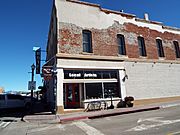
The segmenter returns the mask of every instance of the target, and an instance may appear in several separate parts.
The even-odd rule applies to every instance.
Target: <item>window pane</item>
[[[109,98],[108,97],[110,98],[111,96],[112,93],[112,97],[120,97],[119,94],[118,86],[117,83],[104,83],[104,94],[105,98]],[[109,90],[110,90],[110,91],[109,92]]]
[[[176,58],[180,58],[180,52],[179,43],[176,41],[172,42],[174,43],[175,52],[176,54]]]
[[[102,71],[103,77],[103,79],[110,79],[111,77],[110,76],[110,72],[106,71]]]
[[[146,51],[144,39],[143,37],[138,37],[138,43],[140,56],[147,56],[146,53]]]
[[[83,52],[87,52],[91,53],[92,52],[92,48],[91,39],[92,41],[91,36],[91,32],[86,30],[83,30]]]
[[[86,70],[85,72],[84,70],[84,79],[92,79],[97,76],[95,74],[94,75],[92,71],[90,71]]]
[[[23,100],[23,97],[20,95],[16,95],[10,94],[6,96],[8,97],[6,98],[10,99],[14,99]]]
[[[118,36],[117,34],[117,38],[118,46],[119,54],[124,55],[126,55],[125,42],[124,36],[119,34]]]
[[[86,99],[92,99],[103,98],[102,89],[102,83],[91,83],[89,84],[88,82],[86,85],[85,83],[86,89]]]
[[[159,57],[164,57],[164,52],[162,44],[162,40],[158,39],[156,39],[156,43],[158,51],[158,52]]]

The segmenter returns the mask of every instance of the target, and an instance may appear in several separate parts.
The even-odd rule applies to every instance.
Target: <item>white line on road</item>
[[[27,134],[28,132],[28,134],[37,132],[41,132],[46,130],[50,130],[58,128],[57,127],[53,125],[49,125],[51,126],[40,127],[36,127],[38,128],[28,130]]]
[[[10,124],[12,122],[6,122],[2,127],[4,128]]]
[[[2,124],[3,126],[5,122],[2,122],[0,125],[1,128]]]
[[[180,135],[180,131],[176,132],[167,134],[168,135]]]
[[[105,135],[103,133],[93,127],[92,127],[85,123],[81,121],[76,122],[72,123],[81,129],[88,135]]]
[[[2,122],[0,125],[1,128],[4,128],[8,126],[11,122]]]
[[[180,106],[180,103],[176,103],[172,104],[162,105],[161,108],[167,108],[171,107]]]
[[[160,126],[172,124],[180,122],[180,119],[174,120],[161,120],[159,119],[164,117],[152,117],[154,118],[140,119],[136,122],[139,124],[145,121],[154,122],[156,122],[156,124],[147,124],[149,125],[142,124],[133,128],[132,128],[126,131],[141,131],[146,130],[157,127],[162,127]]]

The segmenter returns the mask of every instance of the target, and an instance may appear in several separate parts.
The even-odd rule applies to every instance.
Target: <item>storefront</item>
[[[64,70],[64,82],[63,86],[64,100],[64,108],[80,108],[84,107],[83,101],[92,99],[96,100],[97,99],[103,99],[110,98],[110,95],[109,90],[111,90],[113,97],[118,98],[122,97],[121,96],[120,91],[121,90],[120,86],[119,75],[118,70]]]
[[[126,75],[123,62],[115,61],[92,60],[82,59],[70,59],[60,58],[58,59],[57,60],[57,64],[55,68],[56,74],[55,74],[57,81],[55,91],[54,89],[55,95],[55,101],[56,109],[57,113],[62,113],[68,109],[86,108],[86,106],[89,102],[99,100],[106,100],[108,103],[111,100],[109,91],[111,91],[112,96],[113,94],[114,105],[116,105],[115,102],[119,102],[120,98],[124,98],[126,95],[125,83],[124,78]]]

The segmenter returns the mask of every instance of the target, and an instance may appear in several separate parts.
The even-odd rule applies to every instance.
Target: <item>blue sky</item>
[[[52,0],[1,0],[0,7],[0,58],[1,62],[0,67],[0,87],[4,87],[6,91],[15,90],[27,91],[27,83],[31,78],[31,74],[27,73],[31,71],[31,66],[35,61],[34,54],[33,49],[32,51],[33,46],[40,46],[44,51],[46,48],[47,38],[48,34],[50,18],[51,11],[52,5]],[[149,13],[150,20],[162,22],[166,25],[180,28],[180,10],[179,6],[180,4],[180,0],[117,0],[82,0],[85,1],[101,4],[102,7],[114,10],[124,10],[124,12],[134,14],[138,16],[136,17],[143,18],[143,13]],[[41,85],[41,79],[39,75],[35,75],[35,80],[37,81],[37,85]],[[42,59],[45,59],[45,53],[42,53]]]

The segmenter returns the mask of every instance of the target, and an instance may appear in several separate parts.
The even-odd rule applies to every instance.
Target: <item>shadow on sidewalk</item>
[[[26,115],[31,115],[36,114],[40,115],[41,114],[53,114],[50,111],[49,107],[45,104],[41,102],[37,101],[35,103],[34,101],[32,108],[27,109],[23,108],[7,109],[0,110],[0,118],[5,117],[12,117],[21,118],[22,122],[23,121],[23,117]]]

